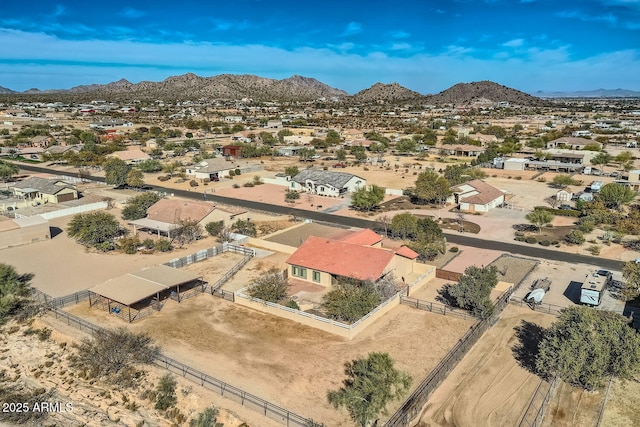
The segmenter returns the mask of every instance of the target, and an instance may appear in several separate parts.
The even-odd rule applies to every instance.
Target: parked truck
[[[605,291],[611,280],[612,276],[610,272],[601,269],[600,271],[594,272],[587,275],[581,287],[580,303],[591,306],[599,306]]]

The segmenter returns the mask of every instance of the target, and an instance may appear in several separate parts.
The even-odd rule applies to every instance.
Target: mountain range
[[[164,99],[173,100],[200,99],[239,99],[248,98],[260,100],[307,101],[330,99],[353,103],[381,103],[420,102],[430,104],[451,104],[475,107],[488,106],[498,102],[505,102],[516,105],[533,106],[545,105],[547,101],[520,91],[489,81],[456,84],[450,88],[434,95],[424,95],[406,88],[397,83],[386,84],[378,83],[353,95],[312,78],[295,75],[289,78],[278,80],[252,75],[223,74],[211,77],[201,77],[191,73],[173,76],[159,82],[143,81],[135,84],[123,79],[111,83],[76,86],[70,89],[48,90],[29,89],[23,93],[0,87],[0,94],[17,95],[70,95],[76,98],[131,99]]]
[[[564,92],[560,91],[551,92],[539,91],[534,94],[537,96],[543,98],[640,98],[640,91],[627,90],[618,88],[619,89],[600,89],[588,91],[568,91]]]

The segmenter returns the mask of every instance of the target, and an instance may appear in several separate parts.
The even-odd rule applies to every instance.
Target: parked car
[[[346,167],[346,165],[342,163],[337,163],[332,166],[335,168],[342,168]]]
[[[566,204],[561,204],[559,208],[559,209],[564,210],[571,210],[573,209],[570,205]]]

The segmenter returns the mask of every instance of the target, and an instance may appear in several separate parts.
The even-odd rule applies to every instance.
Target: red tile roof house
[[[505,199],[505,192],[490,185],[481,180],[473,180],[468,182],[452,187],[453,196],[461,211],[476,212],[487,212],[503,203]]]
[[[312,236],[307,239],[287,260],[289,277],[329,287],[337,282],[339,277],[347,277],[362,280],[369,280],[374,282],[392,272],[399,279],[412,273],[418,254],[407,247],[402,247],[396,250],[381,247],[382,238],[369,230],[347,235],[341,240],[337,240]]]

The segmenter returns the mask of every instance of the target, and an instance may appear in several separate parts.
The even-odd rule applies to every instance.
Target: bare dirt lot
[[[601,425],[604,427],[631,427],[640,425],[640,407],[638,404],[638,396],[640,396],[640,381],[636,380],[623,381],[615,379],[612,383],[605,407]]]
[[[271,241],[289,246],[298,247],[310,236],[314,236],[332,239],[345,235],[351,231],[341,228],[323,225],[315,223],[307,223],[291,229],[268,237],[265,240]]]
[[[329,406],[326,400],[326,391],[339,388],[343,379],[343,363],[373,351],[388,352],[395,361],[397,367],[410,373],[414,379],[414,387],[438,362],[471,325],[471,321],[419,311],[405,306],[399,306],[350,341],[283,319],[250,310],[208,295],[203,295],[178,303],[169,300],[161,311],[128,326],[133,330],[148,332],[162,347],[166,354],[220,379],[303,415],[321,421],[330,426],[352,426],[345,412],[339,412]],[[74,313],[104,326],[123,326],[123,321],[83,303],[68,309]],[[392,410],[401,404],[396,401]]]
[[[525,320],[547,328],[556,318],[510,305],[505,308],[500,319],[479,341],[434,393],[429,400],[418,425],[422,427],[445,426],[515,426],[523,414],[536,387],[540,381],[538,377],[522,367],[515,358],[512,349],[517,341],[515,329]]]
[[[545,427],[565,427],[582,426],[587,427],[596,426],[600,410],[604,396],[604,390],[592,391],[587,391],[573,387],[565,383],[561,382],[558,386],[550,404],[542,424]]]

